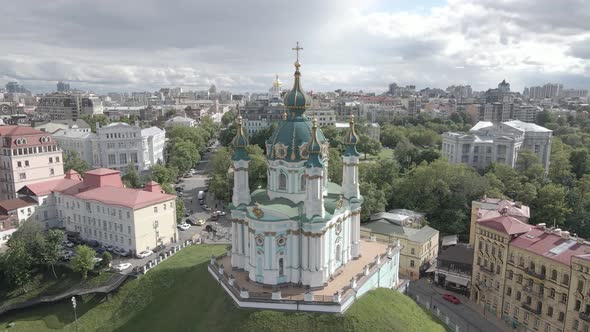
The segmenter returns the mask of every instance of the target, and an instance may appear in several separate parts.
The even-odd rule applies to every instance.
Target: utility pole
[[[71,299],[74,312],[75,318],[75,331],[78,332],[77,314],[76,309],[76,299],[73,295]]]

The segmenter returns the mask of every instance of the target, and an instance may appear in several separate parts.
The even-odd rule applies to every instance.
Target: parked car
[[[120,272],[125,270],[131,267],[133,265],[129,263],[123,263],[113,266],[113,269]]]
[[[449,294],[447,293],[442,296],[444,300],[445,300],[454,304],[460,304],[461,302],[458,298],[451,294]]]
[[[157,245],[154,249],[154,252],[158,252],[164,250],[165,250],[166,246],[163,244],[159,244],[161,245]]]
[[[127,257],[129,255],[128,251],[121,248],[115,248],[113,251],[114,253],[124,257]]]
[[[102,260],[102,258],[96,257],[92,259],[94,260],[93,261],[95,265],[99,264]]]
[[[63,241],[62,243],[65,247],[70,248],[72,248],[76,245],[72,242],[68,241]]]
[[[144,258],[149,256],[153,254],[153,251],[149,250],[145,250],[147,251],[143,251],[138,254],[137,253],[137,258]]]
[[[177,227],[182,230],[184,231],[189,229],[190,228],[190,224],[186,223],[182,223],[184,224],[179,224]]]
[[[114,249],[115,248],[111,245],[105,244],[104,247],[107,251],[113,251]]]
[[[87,243],[86,244],[94,248],[96,248],[100,246],[100,243],[98,241],[94,240],[89,240],[85,242]]]
[[[206,221],[204,219],[200,219],[197,221],[197,225],[201,226],[205,224]]]
[[[75,256],[74,252],[70,250],[68,250],[63,252],[60,258],[65,261],[68,261]]]

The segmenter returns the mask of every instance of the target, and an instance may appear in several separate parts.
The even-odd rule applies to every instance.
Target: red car
[[[458,298],[453,295],[449,294],[445,294],[442,296],[444,300],[448,301],[454,304],[460,304],[461,302]]]

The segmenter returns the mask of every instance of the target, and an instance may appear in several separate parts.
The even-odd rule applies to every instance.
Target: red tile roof
[[[479,225],[494,229],[509,235],[519,234],[528,232],[531,228],[531,226],[511,216],[507,215],[501,215],[496,217],[485,219],[481,219],[477,221]]]
[[[586,254],[590,253],[590,245],[577,242],[575,238],[566,239],[560,235],[546,232],[542,229],[538,227],[535,227],[526,233],[519,236],[511,242],[511,245],[528,251],[551,259],[570,266],[570,260],[572,256],[582,256],[584,259]],[[563,244],[562,250],[551,250]],[[564,244],[570,240],[569,244]]]
[[[0,136],[10,138],[9,142],[4,146],[9,147],[23,147],[43,145],[55,145],[56,143],[53,139],[49,133],[38,130],[30,127],[13,125],[7,126],[0,126]],[[26,143],[18,144],[17,146],[16,141],[20,138],[26,138]],[[46,140],[44,143],[41,138],[45,138]]]
[[[19,192],[25,194],[32,194],[38,196],[43,196],[55,192],[85,200],[92,200],[112,205],[117,205],[137,209],[176,198],[176,196],[163,193],[159,191],[148,191],[140,189],[136,189],[124,188],[120,183],[119,171],[104,169],[98,169],[92,171],[86,172],[84,180],[72,179],[66,178],[28,185],[24,187]],[[119,181],[103,181],[96,178],[110,178],[114,176],[119,177]],[[158,184],[154,182],[151,186],[153,188],[159,188]]]
[[[0,201],[0,211],[4,212],[12,211],[23,207],[35,205],[37,204],[37,201],[29,197],[25,197],[23,198],[19,198],[7,200]]]

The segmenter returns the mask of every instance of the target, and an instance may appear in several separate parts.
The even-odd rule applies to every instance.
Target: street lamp
[[[76,309],[76,299],[73,295],[71,299],[74,312],[75,318],[75,331],[78,332],[77,316]]]

